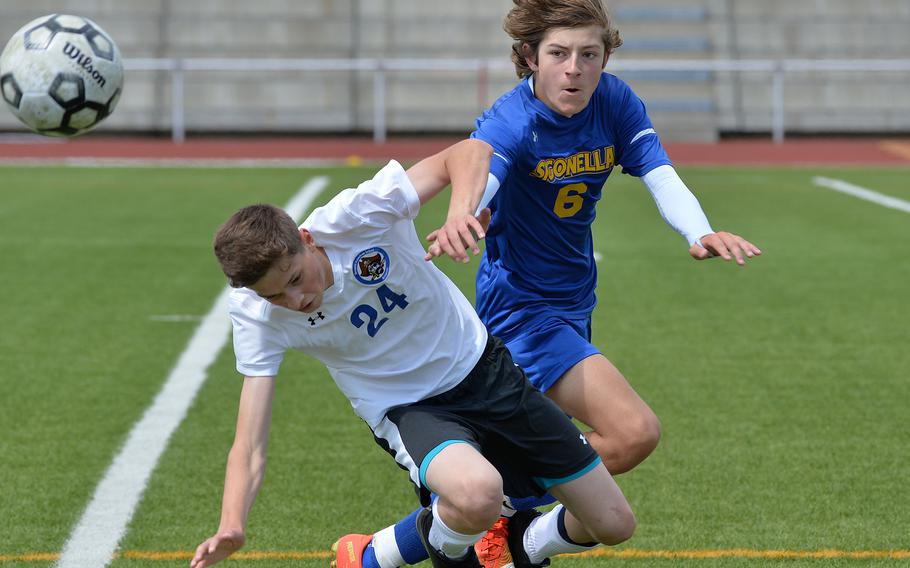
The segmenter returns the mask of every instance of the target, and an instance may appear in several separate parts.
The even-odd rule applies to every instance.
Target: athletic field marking
[[[589,558],[593,557],[651,559],[714,559],[725,558],[748,559],[842,559],[853,560],[876,559],[910,559],[910,550],[846,550],[826,549],[813,551],[787,550],[727,549],[719,550],[645,550],[628,548],[620,549],[602,547],[591,551],[575,555],[563,555],[564,558]],[[231,556],[232,560],[295,560],[330,559],[335,555],[328,551],[241,551]],[[126,551],[113,554],[113,558],[159,561],[189,560],[193,557],[194,551]],[[0,563],[13,562],[47,562],[56,560],[62,555],[55,553],[31,553],[15,555],[0,555]]]
[[[202,321],[203,316],[197,315],[173,314],[175,315],[153,315],[149,316],[149,320],[155,322],[165,322],[169,323],[180,322],[195,322]]]
[[[172,434],[183,420],[198,391],[207,377],[207,370],[228,340],[230,328],[228,313],[228,299],[230,288],[226,287],[219,295],[211,311],[205,316],[150,407],[133,427],[123,447],[114,459],[96,489],[92,499],[65,545],[59,559],[58,568],[104,568],[112,559],[114,554],[152,473]],[[302,187],[286,208],[293,218],[299,218],[328,183],[328,177],[315,177]]]
[[[905,212],[910,213],[910,202],[894,197],[883,194],[840,180],[823,177],[814,177],[812,181],[815,185],[827,188],[862,199],[872,202],[885,207]]]
[[[834,550],[829,549],[813,551],[781,550],[730,549],[722,550],[646,550],[599,548],[581,555],[588,556],[620,558],[706,559],[731,558],[755,559],[910,559],[910,550],[864,550],[856,551]]]

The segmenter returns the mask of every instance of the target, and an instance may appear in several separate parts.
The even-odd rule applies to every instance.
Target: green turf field
[[[910,550],[910,429],[906,407],[910,401],[910,215],[811,185],[815,174],[841,179],[908,201],[907,170],[739,169],[690,168],[681,170],[717,229],[731,229],[761,246],[765,255],[741,269],[717,260],[696,263],[688,258],[685,242],[662,222],[646,190],[636,180],[616,174],[609,180],[594,229],[596,250],[603,255],[593,338],[662,419],[663,439],[646,463],[618,479],[639,518],[638,532],[617,551],[630,557],[556,558],[555,566],[904,566],[910,558],[791,558],[797,552]],[[370,169],[272,170],[1,168],[0,256],[3,260],[0,408],[0,568],[51,566],[134,423],[151,403],[195,330],[225,284],[209,249],[213,231],[233,210],[255,201],[285,204],[311,176],[328,175],[331,183],[318,202],[372,174]],[[328,566],[327,548],[339,534],[374,531],[412,511],[416,503],[408,478],[376,445],[318,362],[292,353],[284,364],[277,391],[267,477],[250,519],[246,552],[264,552],[264,558],[233,563],[259,567]],[[229,345],[220,353],[188,415],[170,440],[124,537],[114,567],[185,566],[188,552],[217,528],[225,458],[231,442],[240,384]],[[444,259],[439,264],[472,298],[475,262],[465,267]],[[417,222],[422,235],[442,222],[446,196],[427,206]]]

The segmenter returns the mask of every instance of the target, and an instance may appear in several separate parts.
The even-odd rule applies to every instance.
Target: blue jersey
[[[534,96],[530,80],[525,80],[501,98],[479,118],[473,137],[487,142],[495,149],[490,171],[501,183],[489,206],[494,214],[486,236],[486,250],[477,275],[477,311],[491,332],[508,340],[528,317],[556,312],[570,318],[588,317],[596,305],[596,275],[591,228],[604,183],[616,165],[621,165],[624,172],[640,177],[658,166],[671,164],[650,122],[643,103],[623,81],[604,72],[587,108],[569,119],[555,112]]]

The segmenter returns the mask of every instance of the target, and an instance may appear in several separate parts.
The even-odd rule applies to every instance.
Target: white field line
[[[814,177],[812,181],[815,185],[833,190],[862,199],[872,202],[885,207],[905,212],[910,213],[910,202],[894,197],[886,195],[840,180],[823,177]]]
[[[58,568],[102,568],[110,562],[141,498],[150,477],[172,434],[183,420],[195,397],[207,377],[207,370],[227,342],[230,329],[227,304],[230,288],[225,288],[218,297],[211,311],[205,316],[150,407],[133,427],[124,445],[107,470],[82,516],[65,545],[57,564]],[[285,208],[295,219],[299,219],[318,195],[328,185],[328,177],[311,178]]]
[[[186,314],[175,314],[171,315],[153,315],[149,316],[149,320],[155,322],[178,323],[185,322],[202,321],[203,316]]]

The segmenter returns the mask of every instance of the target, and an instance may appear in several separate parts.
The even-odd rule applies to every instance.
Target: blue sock
[[[394,530],[395,538],[400,554],[406,563],[412,565],[428,559],[429,556],[421,541],[416,528],[416,517],[423,508],[418,508],[408,516],[396,523]],[[363,568],[368,568],[365,563]]]
[[[509,498],[513,508],[518,511],[524,511],[551,504],[555,502],[556,500],[553,496],[547,493],[542,496],[537,497]]]
[[[381,568],[376,558],[375,551],[372,542],[365,548],[362,558],[362,568]]]

